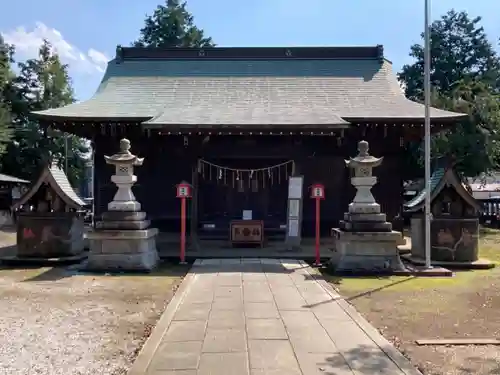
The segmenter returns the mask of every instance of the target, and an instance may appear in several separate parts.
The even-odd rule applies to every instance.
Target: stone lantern
[[[130,142],[127,138],[120,141],[120,151],[112,156],[104,156],[106,163],[115,166],[115,174],[111,176],[111,181],[117,185],[118,189],[112,201],[108,203],[108,210],[113,211],[140,211],[141,207],[140,203],[136,201],[136,199],[132,191],[132,187],[137,181],[137,176],[134,175],[134,166],[142,166],[144,158],[140,158],[130,152]]]
[[[380,166],[384,157],[377,158],[368,154],[369,144],[365,141],[360,141],[358,145],[358,155],[350,160],[346,160],[346,166],[354,171],[354,177],[351,178],[351,183],[356,189],[356,194],[353,200],[349,205],[348,211],[340,225],[342,229],[349,230],[391,231],[392,227],[391,223],[386,222],[386,215],[380,212],[380,206],[375,200],[370,189],[377,183],[377,177],[373,175],[373,168]]]
[[[380,212],[380,206],[375,200],[370,190],[377,182],[377,178],[371,174],[373,169],[381,164],[384,159],[374,157],[368,154],[369,146],[367,141],[361,141],[358,145],[358,155],[346,161],[346,165],[354,170],[354,175],[351,179],[351,183],[357,190],[354,199],[349,205],[348,212],[344,214],[344,220],[340,221],[339,228],[333,229],[335,251],[329,263],[334,271],[344,273],[389,273],[406,270],[400,258],[397,246],[403,244],[404,240],[401,232],[392,231],[392,223],[386,221],[386,215]]]
[[[159,231],[155,228],[149,228],[150,221],[146,219],[146,213],[141,210],[141,205],[136,199],[132,191],[132,186],[137,182],[137,178],[134,174],[134,167],[143,165],[144,159],[130,153],[130,141],[123,138],[120,142],[120,151],[112,156],[105,156],[106,163],[115,167],[115,174],[111,176],[111,180],[117,187],[117,191],[112,201],[108,203],[108,211],[103,213],[101,221],[96,222],[95,230],[87,234],[89,241],[90,249],[87,268],[93,270],[111,271],[116,270],[139,271],[148,271],[155,267],[159,259],[156,247],[156,236]]]
[[[371,192],[371,188],[377,183],[377,177],[372,175],[372,170],[382,163],[383,158],[376,158],[368,154],[369,146],[367,141],[361,141],[358,145],[358,150],[359,154],[355,157],[345,161],[347,166],[348,167],[354,170],[354,177],[351,178],[351,183],[357,190],[357,191],[352,203],[349,204],[349,212],[352,213],[363,214],[380,213],[380,205],[375,200]]]

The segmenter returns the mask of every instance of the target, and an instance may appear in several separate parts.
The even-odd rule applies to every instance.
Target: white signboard
[[[323,189],[319,187],[315,187],[313,190],[313,196],[316,197],[321,197],[319,198],[323,197]]]
[[[288,236],[293,237],[297,237],[299,234],[299,220],[297,219],[289,219],[288,226]]]
[[[188,188],[186,186],[182,186],[178,188],[178,195],[181,197],[187,197],[188,195]]]
[[[291,199],[301,199],[302,197],[303,177],[290,177],[289,180],[289,185],[288,198]]]
[[[297,218],[299,217],[300,207],[300,201],[297,199],[290,199],[289,202],[289,217]]]
[[[252,220],[253,214],[252,210],[243,210],[242,220]]]

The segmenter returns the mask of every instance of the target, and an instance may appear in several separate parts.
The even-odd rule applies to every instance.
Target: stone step
[[[392,224],[389,222],[380,222],[366,221],[368,222],[353,221],[353,222],[341,220],[339,224],[340,229],[350,232],[392,232]]]
[[[105,221],[140,221],[145,220],[146,216],[146,212],[140,211],[135,212],[133,211],[108,211],[103,213],[102,214],[102,220]]]
[[[140,230],[148,228],[150,224],[150,220],[139,220],[133,221],[130,220],[126,221],[99,221],[94,224],[97,230],[107,229],[116,230],[120,229],[125,230]]]

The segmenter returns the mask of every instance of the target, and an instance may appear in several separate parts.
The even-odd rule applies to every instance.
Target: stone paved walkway
[[[176,301],[172,301],[139,356],[129,374],[135,375],[366,375],[382,374],[387,375],[415,375],[420,373],[346,302],[342,299],[323,281],[318,279],[318,274],[302,261],[262,259],[230,259],[220,260],[210,259],[197,261],[178,292]]]

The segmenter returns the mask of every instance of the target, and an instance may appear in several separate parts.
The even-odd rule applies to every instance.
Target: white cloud
[[[62,62],[69,65],[70,69],[77,72],[92,74],[101,73],[105,70],[108,59],[105,54],[92,48],[85,53],[75,46],[68,42],[58,30],[49,27],[41,22],[37,22],[32,30],[28,30],[22,26],[10,31],[2,32],[2,36],[8,44],[13,44],[16,49],[16,55],[18,59],[27,59],[37,57],[39,48],[45,39],[48,40],[60,57]]]

